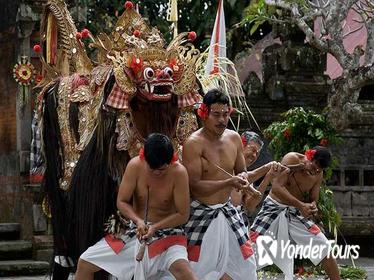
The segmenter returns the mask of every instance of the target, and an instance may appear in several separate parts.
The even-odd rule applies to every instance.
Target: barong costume
[[[230,201],[223,204],[209,205],[205,205],[195,199],[191,203],[191,215],[189,220],[185,226],[185,231],[188,238],[188,256],[192,268],[200,280],[217,280],[226,273],[233,279],[243,279],[250,280],[257,279],[255,262],[247,228],[244,223],[242,217],[235,208]]]
[[[275,200],[269,196],[267,196],[264,201],[261,209],[254,221],[250,229],[250,236],[253,243],[256,243],[255,250],[258,245],[256,242],[258,236],[265,235],[270,236],[277,241],[277,253],[272,260],[284,273],[286,280],[293,279],[294,258],[287,258],[287,253],[284,258],[281,255],[282,243],[286,244],[288,240],[291,244],[302,245],[320,246],[319,248],[321,249],[317,255],[310,258],[314,265],[318,264],[328,255],[328,240],[315,223],[311,220],[302,216],[300,211],[295,207],[283,204]],[[267,265],[260,265],[258,262],[259,257],[257,253],[257,268],[259,269]]]

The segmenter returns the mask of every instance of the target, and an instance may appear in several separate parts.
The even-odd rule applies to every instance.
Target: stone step
[[[32,257],[32,244],[30,241],[18,240],[16,241],[0,241],[0,260],[7,260],[28,259]]]
[[[46,273],[49,269],[49,264],[48,262],[29,260],[11,260],[9,261],[0,261],[0,277],[10,276],[33,275],[41,275]]]
[[[33,245],[34,249],[49,249],[53,248],[53,236],[51,235],[34,235],[33,238]]]
[[[52,260],[53,252],[53,239],[52,235],[37,235],[33,236],[33,259],[39,261],[46,261],[48,262]]]
[[[18,223],[0,223],[0,240],[15,240],[19,239],[20,235],[20,224]]]

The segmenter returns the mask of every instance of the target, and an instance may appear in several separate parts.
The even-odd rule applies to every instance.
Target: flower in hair
[[[197,111],[197,113],[200,118],[204,120],[207,119],[209,112],[208,106],[204,103],[201,103]]]
[[[241,135],[241,140],[244,148],[245,147],[246,147],[248,143],[247,139],[244,135],[242,137]]]
[[[178,161],[179,157],[178,157],[177,153],[174,153],[172,158],[171,163],[173,163],[177,161]]]
[[[145,158],[144,148],[141,148],[139,152],[139,158],[142,160],[146,159]]]
[[[314,149],[309,149],[305,151],[305,155],[309,161],[312,161],[316,152],[316,150]]]

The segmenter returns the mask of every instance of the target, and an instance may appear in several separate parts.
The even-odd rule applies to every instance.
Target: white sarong
[[[160,254],[150,258],[147,245],[144,256],[142,261],[137,262],[135,258],[141,243],[135,237],[126,243],[124,248],[117,254],[112,249],[104,238],[89,248],[82,254],[80,258],[101,268],[120,280],[131,280],[134,275],[134,280],[150,280],[163,279],[165,275],[169,278],[174,279],[168,271],[171,265],[176,261],[182,259],[188,261],[187,252],[186,247],[181,245],[173,245],[171,246]]]
[[[210,224],[204,235],[201,246],[200,254],[198,262],[190,261],[191,266],[200,280],[216,280],[221,278],[225,273],[235,280],[256,280],[257,278],[255,259],[253,255],[245,259],[244,259],[237,239],[224,214],[220,211],[215,219]],[[223,206],[221,205],[209,205],[210,208],[218,208]]]
[[[275,200],[269,196],[267,196],[258,217],[261,216],[265,217],[267,207],[278,207],[280,211],[276,218],[272,219],[270,225],[265,232],[260,234],[260,236],[270,236],[275,242],[270,242],[267,244],[272,251],[277,253],[272,258],[272,262],[280,268],[285,275],[285,280],[292,280],[294,271],[294,258],[289,258],[286,252],[282,257],[282,241],[284,250],[286,244],[289,240],[289,244],[316,247],[320,248],[320,251],[314,257],[312,253],[310,259],[314,265],[318,264],[328,255],[328,240],[323,233],[319,231],[318,227],[311,222],[312,227],[308,229],[303,217],[303,222],[301,221],[299,216],[290,214],[290,211],[297,213],[295,208],[287,205],[282,204]],[[257,234],[254,245],[257,267],[258,270],[270,264],[262,264],[261,258],[265,252],[263,246],[258,244],[259,239]],[[260,225],[261,222],[255,220],[254,225],[252,225],[251,230],[255,228],[255,224]],[[269,213],[269,215],[274,215],[274,213]],[[318,228],[318,234],[316,231]]]

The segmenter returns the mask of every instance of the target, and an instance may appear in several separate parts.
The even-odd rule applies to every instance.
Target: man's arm
[[[289,173],[286,169],[282,174],[273,180],[272,189],[272,193],[273,193],[286,204],[298,208],[300,208],[302,202],[300,201],[289,192],[286,187],[287,186]],[[294,153],[287,153],[283,158],[281,162],[284,165],[298,164],[300,160],[299,159]]]
[[[285,165],[284,167],[281,163],[274,161],[272,161],[254,170],[250,171],[247,172],[247,177],[249,182],[253,182],[264,176],[266,174],[272,169],[274,170],[272,171],[277,173],[284,170],[288,169]]]
[[[256,189],[263,195],[266,190],[266,189],[269,184],[275,177],[280,175],[282,171],[282,169],[277,165],[270,163],[269,164],[270,168],[261,182],[258,188]],[[244,205],[248,211],[254,211],[258,204],[261,202],[262,196],[256,196],[245,194],[244,195]],[[276,165],[277,166],[279,167],[275,170]]]
[[[193,195],[202,196],[207,196],[211,195],[215,193],[219,190],[223,188],[240,186],[245,184],[245,181],[240,178],[235,176],[231,178],[223,180],[202,180],[202,159],[201,161],[202,154],[201,145],[196,139],[188,138],[183,147],[183,164],[186,168],[188,173],[189,180],[189,184],[191,191]]]
[[[288,191],[286,187],[288,180],[289,172],[287,169],[281,173],[281,175],[274,179],[272,185],[272,193],[277,197],[285,204],[298,208],[304,217],[309,217],[313,215],[316,211],[314,204],[309,203],[305,203],[299,200],[295,197]],[[284,156],[281,162],[284,166],[290,165],[299,164],[300,160],[294,153],[289,153]]]
[[[323,173],[321,172],[317,181],[313,187],[310,192],[310,195],[311,201],[317,203],[317,202],[319,198],[320,189],[323,179]]]
[[[117,198],[117,207],[122,214],[127,218],[133,221],[137,226],[140,222],[144,222],[143,219],[138,216],[134,210],[131,203],[131,199],[135,190],[137,182],[137,170],[139,162],[139,158],[138,157],[131,159],[127,166],[121,182]]]
[[[173,228],[184,224],[188,221],[190,212],[190,199],[188,181],[188,175],[186,169],[181,165],[180,165],[175,175],[175,181],[173,191],[173,196],[176,212],[155,223],[151,225],[147,233],[143,238],[148,238],[154,234],[157,230],[168,228]]]

